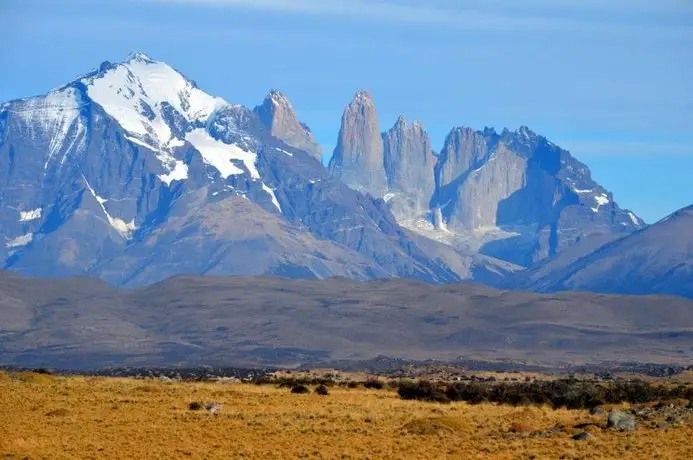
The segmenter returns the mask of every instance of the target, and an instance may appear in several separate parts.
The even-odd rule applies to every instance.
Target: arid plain
[[[330,387],[327,397],[316,394],[293,394],[290,389],[276,386],[217,382],[164,382],[154,379],[144,380],[1,373],[0,378],[0,455],[6,459],[78,458],[462,458],[514,459],[519,458],[645,458],[678,459],[691,458],[693,427],[689,422],[674,426],[639,425],[635,431],[627,433],[606,429],[606,415],[592,415],[586,410],[553,409],[547,406],[514,407],[487,403],[474,405],[463,402],[447,404],[402,400],[394,389]],[[590,440],[576,440],[572,437],[579,432],[588,432]],[[201,410],[191,410],[191,403],[201,402]],[[211,403],[219,404],[213,412],[203,406]]]

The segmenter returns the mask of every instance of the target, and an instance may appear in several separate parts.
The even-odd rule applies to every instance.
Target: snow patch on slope
[[[637,226],[638,225],[640,225],[640,223],[639,219],[635,216],[633,212],[628,212],[628,216],[629,216],[633,224]]]
[[[158,175],[159,179],[169,187],[172,182],[177,180],[180,181],[184,180],[188,178],[188,166],[182,161],[174,159],[171,157],[173,162],[173,166],[170,170],[168,174]]]
[[[25,246],[29,244],[33,241],[33,233],[28,233],[8,241],[6,244],[6,248],[12,248]]]
[[[260,175],[256,167],[256,161],[257,157],[256,153],[245,150],[236,145],[226,144],[213,138],[203,129],[196,129],[186,134],[186,141],[190,142],[200,153],[205,163],[212,166],[219,171],[223,180],[232,175],[239,175],[245,172],[235,165],[231,160],[241,161],[249,173],[252,179],[260,179]]]
[[[35,220],[40,219],[42,215],[42,208],[38,208],[33,210],[27,211],[21,211],[20,213],[20,217],[19,221],[22,222],[27,222]]]
[[[594,197],[595,200],[597,204],[596,208],[592,208],[592,211],[596,213],[598,212],[601,206],[607,205],[610,201],[607,195],[602,193],[601,195]]]
[[[167,173],[158,175],[159,179],[168,186],[175,180],[184,180],[188,178],[188,166],[182,161],[175,158],[169,151],[175,148],[185,145],[184,141],[173,137],[163,149],[156,148],[136,138],[129,136],[124,136],[127,140],[135,144],[148,149],[155,153]]]
[[[289,156],[292,157],[293,157],[293,154],[285,150],[278,148],[275,147],[275,151],[276,150],[280,152],[284,153]]]
[[[263,182],[262,183],[262,187],[265,192],[269,194],[271,198],[274,205],[279,211],[281,213],[283,212],[279,202],[276,197],[274,190],[268,186]]]
[[[108,222],[123,238],[128,239],[132,238],[132,233],[137,229],[134,218],[128,223],[118,218],[111,216],[106,209],[105,204],[109,200],[103,198],[96,194],[96,193],[85,178],[84,180],[87,187],[92,195],[100,205],[106,217]]]
[[[26,99],[16,104],[10,105],[10,112],[24,123],[29,138],[41,138],[47,135],[50,136],[47,149],[44,170],[48,168],[51,159],[60,152],[64,153],[60,164],[64,164],[68,154],[84,149],[86,128],[80,117],[80,111],[84,105],[80,99],[79,93],[75,88],[67,88],[53,91],[45,96]]]

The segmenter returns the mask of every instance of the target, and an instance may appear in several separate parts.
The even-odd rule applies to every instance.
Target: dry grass
[[[394,390],[330,388],[330,396],[290,394],[290,390],[266,386],[212,383],[166,383],[121,379],[69,378],[23,374],[0,376],[0,458],[253,458],[462,458],[466,459],[563,458],[691,458],[693,430],[690,426],[667,430],[641,428],[634,433],[616,433],[589,426],[594,439],[587,441],[572,441],[575,425],[588,423],[603,424],[603,418],[590,416],[586,411],[555,410],[537,407],[517,408],[487,404],[472,406],[465,403],[437,404],[400,400]],[[222,403],[224,408],[214,416],[206,412],[189,410],[189,404],[196,401]],[[553,429],[553,433],[540,438],[534,435]]]

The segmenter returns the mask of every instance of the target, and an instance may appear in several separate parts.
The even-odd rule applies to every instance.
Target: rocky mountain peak
[[[419,122],[407,123],[402,115],[396,121],[392,128],[382,135],[384,147],[384,163],[391,197],[389,201],[393,206],[393,212],[399,220],[414,220],[425,213],[435,188],[434,173],[435,157],[432,150],[432,145],[428,134]]]
[[[361,103],[370,105],[374,105],[373,98],[371,94],[366,90],[363,89],[356,92],[352,100],[352,104],[359,104]]]
[[[274,105],[280,107],[284,107],[293,110],[293,108],[287,96],[283,94],[280,90],[276,89],[272,89],[268,94],[265,99],[265,101],[269,101]]]
[[[261,104],[253,110],[258,116],[263,124],[268,127],[272,135],[292,147],[305,151],[318,160],[322,162],[322,147],[317,143],[309,129],[305,124],[301,123],[291,102],[280,90],[272,89]]]
[[[383,159],[383,142],[381,136],[376,108],[371,96],[367,91],[361,90],[356,93],[351,102],[346,108],[342,117],[342,122],[338,138],[338,142],[329,165],[330,174],[339,178],[352,188],[370,193],[374,196],[382,196],[387,188]]]
[[[143,62],[153,63],[157,61],[154,60],[149,56],[145,53],[140,51],[134,51],[129,54],[126,59],[125,62],[130,62],[134,61]]]

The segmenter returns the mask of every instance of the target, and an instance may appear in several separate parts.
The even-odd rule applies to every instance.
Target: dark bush
[[[329,387],[334,386],[335,384],[334,380],[327,378],[323,378],[317,377],[313,378],[299,377],[281,377],[274,380],[273,383],[277,384],[281,388],[292,388],[297,385],[307,385],[305,386],[321,385]]]
[[[684,400],[693,400],[693,388],[681,385],[676,387],[669,388],[636,380],[610,382],[583,380],[569,378],[555,381],[507,382],[478,381],[450,383],[446,384],[423,381],[417,382],[400,382],[398,392],[402,399],[415,399],[427,401],[465,401],[472,404],[491,402],[516,406],[550,404],[553,408],[583,409],[591,409],[605,404],[638,403],[677,399]]]
[[[296,384],[298,385],[293,386],[291,390],[291,393],[296,394],[306,394],[310,392],[310,390],[305,385],[301,384]]]
[[[188,409],[192,411],[198,411],[202,409],[203,408],[203,404],[200,402],[192,402],[188,404]]]
[[[432,383],[427,381],[420,381],[418,382],[402,382],[399,387],[398,392],[401,399],[410,400],[417,400],[444,403],[449,403],[451,400],[443,389]]]
[[[374,389],[379,390],[383,389],[385,385],[382,381],[375,379],[369,379],[364,382],[364,387],[368,389]]]
[[[315,393],[322,396],[326,396],[329,395],[329,392],[326,386],[322,385],[320,385],[315,389]]]
[[[351,382],[348,382],[347,387],[351,389],[354,389],[358,387],[358,383],[353,381],[349,381]]]

